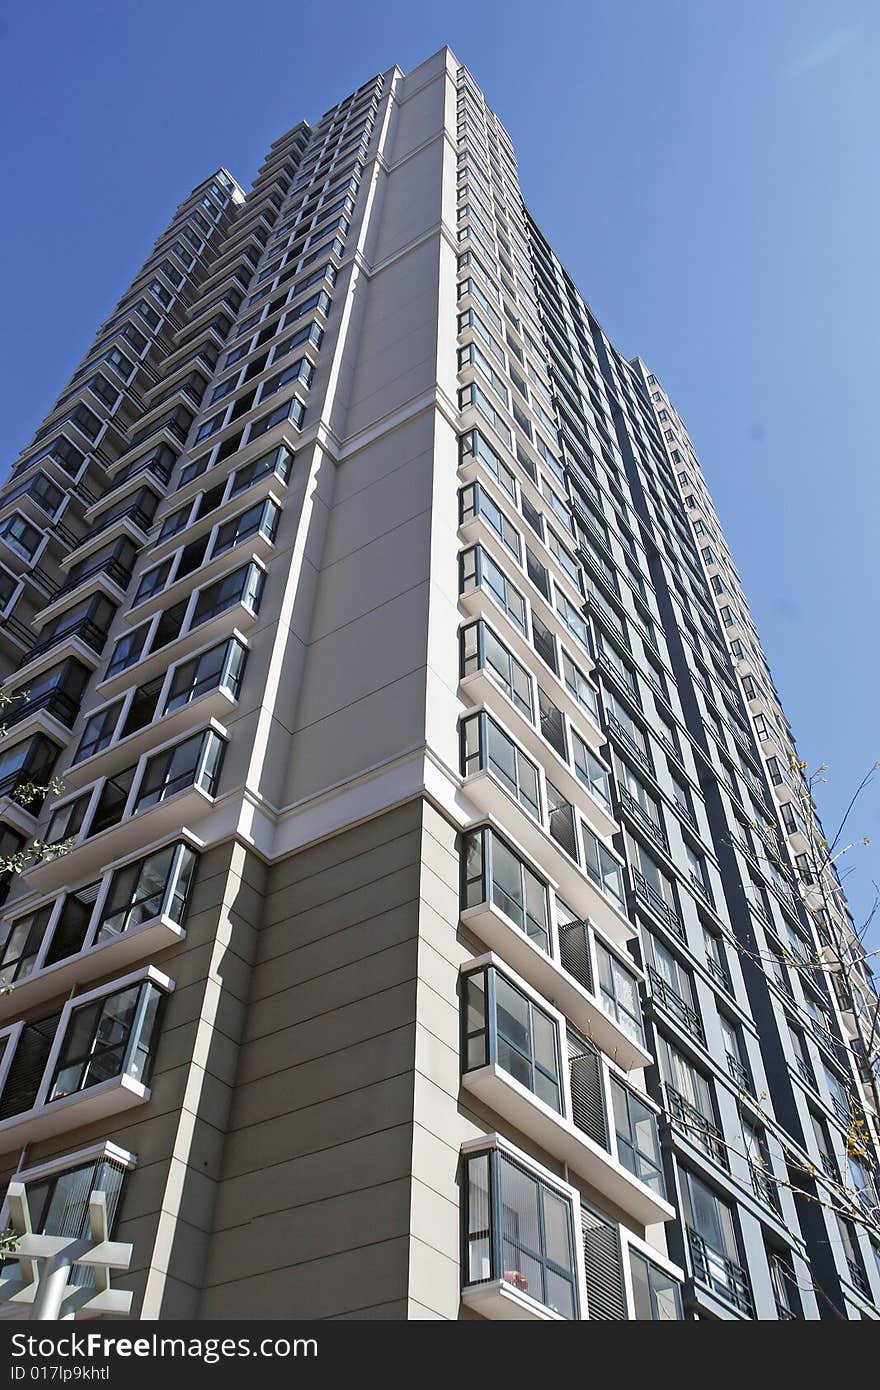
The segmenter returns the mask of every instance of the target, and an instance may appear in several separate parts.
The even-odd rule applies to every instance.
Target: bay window
[[[112,1078],[127,1076],[143,1084],[147,1082],[158,1036],[159,1010],[165,993],[150,981],[144,981],[101,996],[71,1010],[47,1099],[53,1101],[79,1092]]]
[[[195,852],[183,843],[177,842],[114,872],[102,913],[100,926],[96,938],[97,943],[113,938],[159,916],[166,916],[178,925],[182,925],[197,860]]]
[[[537,767],[486,712],[464,719],[461,726],[462,748],[462,773],[467,776],[481,769],[492,771],[495,776],[533,817],[541,818],[541,802]]]
[[[148,760],[142,777],[134,807],[134,814],[138,814],[170,798],[178,792],[194,785],[211,797],[216,792],[225,748],[225,741],[212,729],[199,733],[155,755]]]
[[[486,902],[494,904],[508,917],[537,945],[549,955],[550,947],[548,889],[546,883],[533,872],[494,830],[488,827],[467,833],[464,839],[463,872],[464,876],[463,895],[465,908]]]
[[[247,607],[255,616],[259,611],[265,580],[265,571],[259,566],[252,562],[227,575],[198,592],[190,626],[194,628],[240,603]]]
[[[467,973],[463,978],[463,1068],[465,1072],[489,1065],[497,1065],[557,1113],[563,1110],[557,1021],[493,966]]]
[[[464,1283],[469,1286],[500,1280],[566,1319],[578,1318],[578,1293],[575,1266],[574,1219],[572,1198],[502,1150],[497,1148],[465,1155],[465,1258]]]
[[[231,638],[175,667],[162,713],[169,714],[200,698],[203,694],[215,689],[223,689],[234,699],[238,698],[248,653],[246,648],[236,638]]]
[[[497,636],[488,624],[482,620],[463,629],[461,633],[461,662],[462,678],[480,669],[486,669],[507,696],[531,723],[534,719],[532,684],[530,673]]]

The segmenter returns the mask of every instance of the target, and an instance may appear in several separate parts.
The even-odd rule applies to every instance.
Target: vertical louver
[[[559,936],[560,959],[563,968],[577,980],[589,992],[594,992],[587,927],[586,922],[577,920],[560,927]]]
[[[625,1320],[627,1316],[619,1235],[615,1226],[582,1207],[582,1222],[585,1274],[589,1320]]]
[[[572,1115],[575,1125],[604,1148],[608,1149],[608,1141],[604,1107],[600,1060],[597,1051],[592,1045],[569,1030],[568,1037]]]

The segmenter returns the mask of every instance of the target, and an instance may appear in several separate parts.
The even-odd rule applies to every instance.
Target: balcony
[[[57,602],[66,598],[90,580],[104,575],[119,592],[119,596],[125,592],[132,576],[132,570],[124,565],[114,556],[84,566],[83,570],[58,589],[54,597]],[[52,608],[45,609],[46,615],[51,616]]]
[[[32,644],[34,634],[32,630],[18,618],[14,616],[6,616],[0,622],[0,638],[7,638],[18,648],[25,650]]]
[[[751,1292],[747,1274],[743,1267],[725,1255],[713,1250],[693,1228],[687,1227],[688,1243],[695,1280],[725,1301],[731,1304],[747,1317],[753,1317],[753,1308]]]
[[[75,722],[81,706],[80,698],[75,698],[59,688],[53,688],[21,702],[14,708],[3,714],[0,722],[10,729],[22,723],[30,717],[43,711],[67,729],[71,729]]]
[[[592,921],[615,943],[624,944],[636,933],[636,929],[626,916],[625,908],[588,875],[545,827],[522,807],[516,799],[490,771],[481,769],[468,775],[463,782],[464,793],[478,812],[481,823],[488,819],[514,836],[530,861],[543,865],[556,881],[561,895],[578,914]]]
[[[561,1078],[546,1090],[547,1101],[511,1073],[499,1059],[507,1059],[509,1048],[499,1044],[497,1017],[492,999],[491,976],[510,984],[508,973],[494,969],[494,957],[486,957],[488,983],[479,994],[480,1003],[474,1003],[475,995],[466,996],[467,1043],[462,1086],[510,1124],[556,1158],[644,1226],[673,1219],[675,1210],[654,1190],[638,1178],[610,1151],[605,1118],[604,1069],[595,1053],[595,1073],[590,1084],[583,1083],[574,1069],[581,1057],[572,1058],[572,1087],[561,1085]],[[557,1056],[565,1052],[567,1036],[562,1018],[534,1005],[545,1021],[555,1030]],[[470,982],[483,974],[470,963],[464,978]],[[532,1001],[513,985],[513,991],[524,1004]],[[551,1089],[556,1098],[552,1104]]]
[[[653,777],[654,773],[653,764],[647,752],[642,748],[631,734],[610,711],[606,710],[606,723],[608,731],[624,746],[646,771]]]
[[[97,655],[101,655],[107,640],[108,632],[96,624],[91,618],[84,617],[70,627],[37,642],[26,652],[25,661],[28,665],[59,644],[76,640],[81,642],[91,651]]]
[[[576,1230],[577,1192],[495,1135],[463,1149],[465,1229],[462,1302],[482,1316],[494,1320],[569,1320],[579,1318]],[[534,1224],[529,1218],[540,1209],[545,1219]],[[551,1217],[556,1239],[548,1239]]]
[[[753,1086],[751,1078],[746,1068],[740,1060],[727,1050],[725,1054],[728,1072],[739,1090],[754,1098]]]
[[[632,816],[664,852],[668,852],[668,842],[665,832],[661,826],[630,792],[622,782],[618,782],[618,794],[622,810]]]
[[[664,1083],[668,1112],[672,1125],[683,1133],[686,1139],[696,1147],[701,1149],[725,1169],[729,1168],[728,1156],[721,1131],[714,1121],[706,1117],[679,1092],[668,1083]]]
[[[695,1011],[652,966],[648,965],[648,975],[651,986],[651,999],[657,1003],[681,1026],[701,1043],[705,1043],[704,1030],[700,1019]]]
[[[630,866],[635,897],[640,902],[644,904],[681,940],[686,940],[686,935],[684,925],[678,913],[648,881],[636,867]]]
[[[123,973],[125,968],[181,941],[197,856],[194,846],[182,838],[138,860],[123,863],[109,879],[80,893],[75,891],[12,922],[3,943],[0,976],[8,987],[0,994],[0,1020],[14,1018],[46,1001],[72,995],[89,983]]]
[[[101,1123],[149,1099],[150,1089],[145,1083],[157,1038],[158,1005],[162,996],[173,989],[173,982],[151,966],[137,974],[68,1001],[60,1013],[40,1020],[16,1024],[6,1031],[7,1040],[0,1070],[0,1152],[8,1153],[88,1124]]]

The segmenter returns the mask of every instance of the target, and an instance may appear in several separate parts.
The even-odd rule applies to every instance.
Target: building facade
[[[704,555],[692,494],[708,527],[712,505],[685,433],[664,435],[669,403],[647,368],[618,354],[524,205],[511,140],[467,71],[446,48],[407,75],[395,67],[274,144],[249,194],[220,169],[184,201],[0,492],[0,659],[6,674],[0,843],[6,866],[0,1005],[0,1177],[25,1183],[35,1231],[79,1235],[92,1188],[105,1191],[114,1238],[132,1243],[133,1316],[164,1318],[860,1319],[879,1315],[880,1269],[870,1220],[851,1204],[853,1120],[875,1116],[850,1038],[858,1025],[810,954],[824,945],[797,884],[799,841],[766,843],[784,804],[750,687],[719,600],[717,559]],[[871,1143],[857,1174],[865,1213],[874,1199]]]

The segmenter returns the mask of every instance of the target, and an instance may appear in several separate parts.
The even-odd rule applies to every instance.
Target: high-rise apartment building
[[[860,1024],[817,957],[828,922],[811,913],[805,841],[815,821],[787,760],[787,729],[692,448],[656,378],[617,352],[523,204],[512,142],[468,73],[445,48],[407,76],[395,67],[274,143],[250,194],[220,169],[184,201],[0,492],[0,650],[8,695],[0,777],[0,851],[21,871],[6,879],[0,971],[0,1166],[24,1184],[35,1232],[84,1233],[89,1191],[104,1190],[115,1236],[135,1248],[130,1272],[114,1276],[140,1318],[877,1318],[880,1299],[870,1075],[852,1044]],[[851,1132],[862,1118],[870,1139],[856,1157]]]

